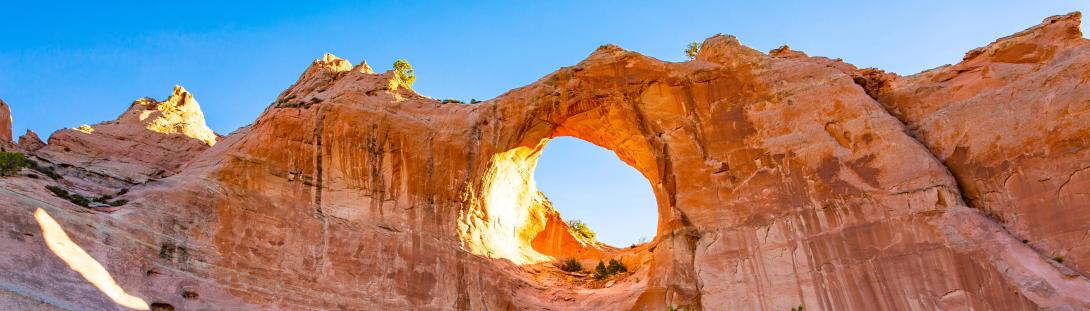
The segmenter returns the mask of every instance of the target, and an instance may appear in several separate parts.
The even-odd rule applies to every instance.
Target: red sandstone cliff
[[[8,149],[13,142],[12,133],[12,118],[10,108],[3,100],[0,100],[0,149]]]
[[[969,53],[963,63],[902,78],[783,48],[766,55],[722,34],[708,39],[694,62],[669,63],[611,46],[600,47],[584,61],[478,105],[445,104],[415,93],[390,72],[375,74],[370,68],[328,55],[316,61],[251,125],[221,139],[206,128],[193,96],[178,87],[168,101],[138,100],[119,120],[53,133],[47,146],[32,155],[61,167],[62,179],[0,178],[0,216],[8,233],[0,237],[0,307],[90,309],[165,306],[188,309],[622,310],[663,310],[672,305],[697,310],[783,310],[802,305],[808,310],[1074,310],[1090,308],[1090,280],[1086,279],[1088,219],[1083,214],[1088,156],[1090,51],[1078,28],[1078,14],[1049,18],[1043,24]],[[651,181],[659,206],[659,232],[650,244],[624,250],[572,242],[531,179],[541,148],[555,136],[573,136],[609,149]],[[563,255],[581,259],[620,258],[635,271],[606,285],[583,281],[552,266]],[[126,187],[128,203],[109,212],[81,208],[44,190],[47,184],[88,191]]]

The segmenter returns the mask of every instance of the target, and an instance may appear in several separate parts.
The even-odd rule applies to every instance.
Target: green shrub
[[[584,270],[580,262],[573,258],[567,258],[562,264],[560,268],[564,271],[569,272],[578,272]]]
[[[611,259],[608,264],[607,266],[607,270],[610,274],[614,274],[626,272],[628,271],[626,266],[625,266],[620,262],[615,259]]]
[[[70,192],[60,187],[52,185],[45,186],[56,196],[67,200],[77,205],[84,207],[90,207],[91,202],[103,204],[115,207],[121,206],[127,204],[127,200],[110,200],[114,197],[110,195],[103,195],[93,199],[93,200],[87,198],[77,193]],[[119,195],[126,191],[124,189]]]
[[[0,152],[0,176],[13,176],[22,168],[31,166],[31,162],[21,153],[13,152]]]
[[[476,100],[478,99],[473,98],[472,100],[471,98],[470,104],[477,104],[481,102],[481,101]]]
[[[50,190],[54,195],[67,199],[68,195],[67,191],[59,187],[51,185],[46,185],[46,189]]]
[[[71,193],[64,189],[57,186],[50,185],[45,187],[52,192],[56,196],[67,200],[77,205],[84,207],[89,207],[90,202],[92,201],[77,193]]]
[[[441,101],[441,104],[455,103],[458,104],[463,104],[465,103],[459,100],[449,98]]]
[[[583,221],[576,219],[566,221],[567,225],[575,237],[580,239],[586,242],[591,242],[595,240],[596,235]]]
[[[30,168],[43,174],[55,180],[64,178],[60,174],[56,173],[53,167],[42,166],[34,161],[30,161]]]
[[[607,278],[611,275],[608,269],[605,264],[601,261],[599,261],[598,265],[597,265],[593,274],[593,277],[597,280],[603,280]]]
[[[1056,262],[1061,263],[1065,262],[1064,261],[1064,257],[1062,256],[1057,256],[1053,258]]]
[[[803,305],[800,304],[797,308],[792,308],[791,311],[804,311],[804,309]]]
[[[407,60],[403,59],[398,59],[393,63],[393,68],[399,79],[406,83],[410,87],[415,81],[415,76],[414,71],[412,67]]]
[[[684,51],[687,57],[691,60],[695,59],[698,54],[700,49],[700,45],[699,43],[694,41],[694,42],[689,43]]]
[[[598,265],[595,267],[594,272],[592,276],[597,280],[603,280],[608,278],[619,273],[624,273],[628,271],[626,267],[622,263],[615,259],[610,259],[607,265],[604,261],[599,261]]]

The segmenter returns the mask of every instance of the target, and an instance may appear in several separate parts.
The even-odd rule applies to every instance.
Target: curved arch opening
[[[611,151],[582,140],[571,137],[556,137],[545,146],[534,173],[534,178],[539,188],[571,230],[577,233],[577,237],[617,248],[623,248],[645,243],[655,236],[658,223],[657,204],[649,181],[636,170],[623,162]]]
[[[598,261],[620,260],[627,265],[642,265],[649,250],[648,242],[653,241],[661,221],[658,201],[647,176],[625,162],[613,151],[573,137],[557,137],[558,146],[545,162],[545,171],[539,171],[539,161],[552,137],[497,153],[492,156],[476,190],[468,189],[469,205],[460,217],[459,230],[464,246],[472,253],[492,258],[505,259],[519,265],[578,260],[592,271]],[[602,235],[589,238],[568,226],[567,221],[578,217]],[[554,202],[538,189],[537,173],[546,175],[546,191],[557,191],[558,203]],[[553,203],[571,205],[559,208],[579,216],[565,218]],[[574,159],[582,159],[582,165],[570,167]],[[561,184],[573,179],[582,179],[565,186]],[[569,166],[567,170],[555,171],[558,166]],[[611,195],[603,196],[601,191],[609,191]]]

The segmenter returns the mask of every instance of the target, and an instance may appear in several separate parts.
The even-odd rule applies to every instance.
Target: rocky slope
[[[723,35],[707,39],[695,61],[667,63],[613,46],[602,46],[582,62],[478,105],[446,104],[417,94],[391,72],[381,73],[330,55],[317,60],[251,125],[221,139],[205,127],[197,103],[180,87],[166,101],[138,100],[118,120],[54,133],[45,148],[24,151],[61,172],[62,178],[0,177],[0,219],[7,234],[0,237],[0,305],[24,309],[188,309],[663,310],[675,306],[698,310],[785,310],[802,305],[808,310],[1077,310],[1090,308],[1090,281],[1086,277],[1084,205],[1090,104],[1090,52],[1078,29],[1079,14],[1048,18],[1043,24],[969,53],[964,62],[903,78],[783,48],[764,54]],[[625,249],[597,246],[574,240],[531,179],[541,148],[556,136],[573,136],[609,149],[651,181],[659,206],[659,233],[649,244]],[[606,282],[587,282],[584,276],[561,272],[553,263],[567,256],[592,263],[601,258],[618,258],[634,270]],[[92,195],[123,188],[127,204],[112,208],[82,208],[45,190],[49,184]]]

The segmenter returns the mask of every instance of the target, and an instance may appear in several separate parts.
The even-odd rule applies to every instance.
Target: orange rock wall
[[[1090,205],[1090,149],[1090,88],[1086,87],[1090,74],[1090,45],[1079,30],[1080,14],[1074,13],[1047,19],[1041,25],[999,40],[986,47],[970,51],[961,63],[929,70],[913,76],[893,78],[874,88],[878,100],[906,123],[912,131],[950,170],[957,179],[967,203],[998,219],[1016,238],[1023,239],[1047,257],[1064,257],[1064,264],[1084,274],[1090,272],[1090,244],[1085,243],[1090,229],[1090,214],[1084,212]]]
[[[1086,142],[1078,107],[1090,97],[1077,69],[1085,66],[1085,39],[1052,32],[1079,16],[1046,19],[1038,46],[1063,41],[1043,50],[1003,38],[976,56],[1031,61],[1032,65],[996,65],[1006,82],[995,84],[912,84],[937,72],[953,72],[952,82],[973,72],[942,68],[909,77],[893,77],[783,50],[768,56],[721,35],[706,39],[696,61],[668,63],[612,46],[602,46],[582,62],[478,105],[445,104],[417,94],[390,72],[380,74],[329,55],[318,60],[251,125],[176,163],[177,174],[140,183],[125,196],[133,201],[112,213],[79,208],[44,191],[44,185],[82,179],[74,167],[62,181],[14,177],[0,180],[0,217],[9,233],[1,237],[0,300],[26,304],[21,298],[69,309],[114,309],[117,301],[72,270],[40,235],[44,211],[131,296],[184,309],[651,310],[683,305],[692,310],[786,310],[803,304],[807,310],[1005,310],[1090,308],[1090,281],[1078,270],[1052,260],[1050,244],[1076,255],[1081,244],[1073,237],[1054,233],[1081,228],[1074,207],[1058,204],[1047,215],[995,218],[989,211],[1028,213],[1028,200],[984,199],[1014,197],[1033,187],[987,188],[966,182],[967,178],[990,186],[992,160],[1017,173],[1061,172],[1079,186],[1083,176],[1059,169],[1078,164]],[[649,246],[635,248],[648,263],[621,284],[596,290],[559,286],[537,275],[563,242],[534,239],[561,229],[544,207],[530,176],[542,143],[555,136],[573,136],[612,150],[649,180],[659,204],[659,232]],[[938,113],[914,119],[917,107],[962,107],[954,101],[975,96],[1060,116],[1042,119],[1025,108]],[[1010,129],[1019,135],[932,134],[954,125],[973,131],[1004,120],[1022,122]],[[1045,157],[1016,161],[1006,141],[1012,137],[1039,144]],[[112,151],[100,144],[69,145],[74,154],[105,154]],[[200,133],[180,131],[180,140],[200,144]],[[1061,203],[1079,196],[1060,184]],[[927,121],[964,115],[956,124]],[[170,150],[188,150],[184,144],[154,145]],[[1041,238],[1025,245],[1019,239],[1030,234]],[[52,140],[42,156],[56,153]],[[189,124],[186,118],[158,125]],[[1046,131],[1060,136],[1039,139]]]

